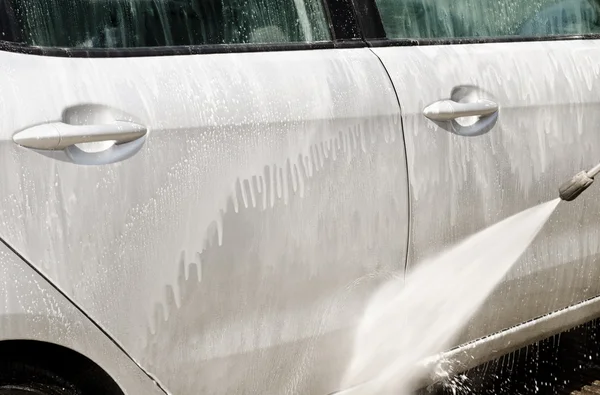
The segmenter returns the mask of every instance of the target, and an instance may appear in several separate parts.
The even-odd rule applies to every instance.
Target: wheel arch
[[[117,383],[103,368],[86,356],[67,347],[52,343],[35,340],[5,340],[0,342],[0,385],[10,382],[18,376],[17,371],[21,374],[25,373],[29,376],[31,381],[43,382],[48,380],[58,383],[70,384],[79,389],[86,395],[126,395]]]
[[[111,338],[110,333],[91,317],[87,315],[19,255],[0,240],[0,309],[0,362],[4,356],[18,353],[18,346],[22,347],[30,357],[36,357],[45,350],[51,350],[68,359],[74,364],[80,363],[98,372],[94,365],[110,377],[106,382],[114,381],[120,389],[115,395],[165,395],[166,391],[161,388],[157,381],[132,358],[125,349]]]

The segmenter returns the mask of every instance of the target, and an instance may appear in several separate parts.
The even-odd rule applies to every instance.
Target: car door
[[[96,322],[171,394],[264,394],[330,393],[338,389],[352,343],[353,332],[368,296],[385,276],[404,269],[408,234],[407,174],[399,107],[391,82],[377,57],[365,47],[349,15],[350,5],[338,1],[330,19],[320,1],[255,0],[246,2],[80,0],[69,2],[38,0],[2,2],[2,49],[0,53],[0,119],[2,175],[0,186],[0,236],[7,243]]]
[[[403,111],[411,197],[411,220],[409,272],[430,256],[503,219],[535,205],[557,198],[559,186],[577,172],[590,169],[600,161],[600,85],[599,74],[600,54],[598,2],[583,0],[561,1],[483,0],[428,1],[424,0],[377,0],[366,5],[364,17],[373,50],[391,75]],[[600,294],[600,285],[597,280],[600,270],[600,201],[597,188],[593,188],[574,202],[560,204],[538,237],[471,320],[454,344],[459,345],[486,337],[471,348],[472,356],[465,358],[468,367],[533,341],[540,336],[575,325],[597,313],[596,309],[570,316],[554,315],[545,327],[527,331],[521,324],[594,298]],[[471,117],[438,119],[444,107],[450,105],[473,111]],[[482,354],[476,347],[484,348],[489,335],[502,331],[504,339]],[[469,292],[464,288],[460,291],[468,298]]]

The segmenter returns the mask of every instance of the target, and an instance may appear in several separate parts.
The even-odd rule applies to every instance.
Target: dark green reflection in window
[[[598,0],[377,0],[377,2],[388,38],[450,38],[565,35],[600,33],[600,6]]]
[[[330,39],[328,25],[320,0],[17,0],[0,0],[13,2],[4,10],[11,14],[6,20],[17,21],[10,26],[0,26],[3,29],[12,29],[10,36],[25,44],[37,46],[79,48],[85,47],[104,48],[175,46],[222,44],[308,42],[326,41]]]

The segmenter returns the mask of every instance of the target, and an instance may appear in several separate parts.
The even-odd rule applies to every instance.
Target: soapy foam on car
[[[401,275],[383,285],[370,302],[360,323],[355,341],[353,357],[348,367],[342,386],[344,395],[405,395],[412,391],[415,380],[425,373],[423,361],[447,349],[467,320],[473,315],[535,238],[557,206],[561,199],[556,199],[521,212],[479,232],[439,255],[422,263],[403,280]]]

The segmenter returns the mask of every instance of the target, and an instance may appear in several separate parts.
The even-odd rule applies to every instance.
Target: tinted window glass
[[[564,35],[600,33],[600,0],[377,0],[377,2],[388,38],[449,38]]]
[[[307,42],[324,41],[330,38],[325,15],[320,0],[0,0],[4,2],[4,18],[0,20],[3,36],[22,43],[35,46],[80,48],[90,47],[105,48],[143,47],[221,44]]]

